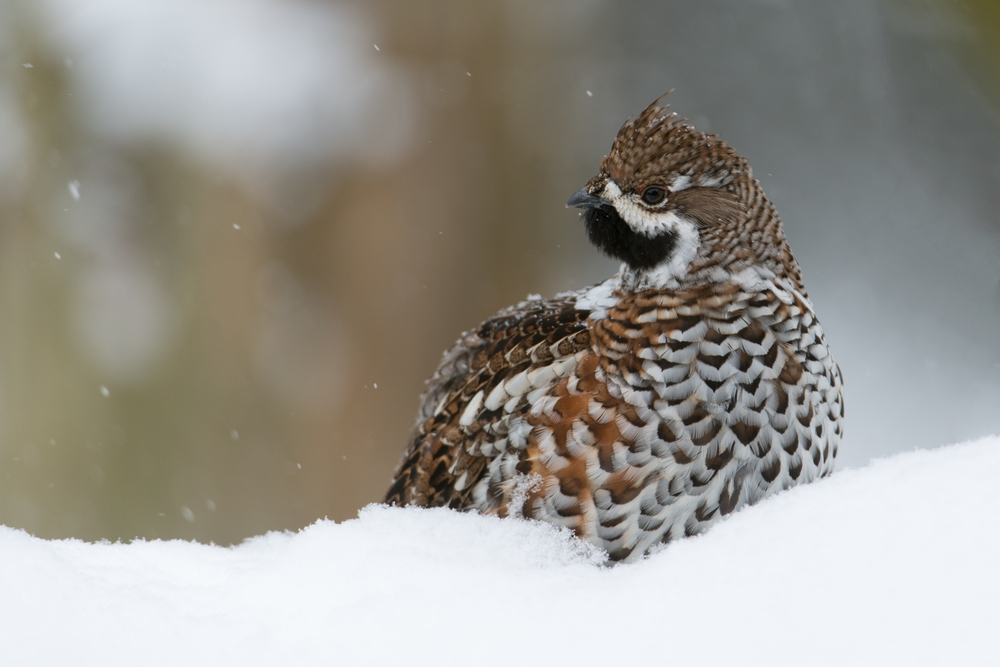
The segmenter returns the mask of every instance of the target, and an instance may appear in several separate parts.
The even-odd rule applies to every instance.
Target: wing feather
[[[489,462],[506,450],[508,432],[531,407],[530,393],[557,380],[557,373],[545,371],[562,360],[590,347],[587,318],[591,311],[575,308],[582,291],[564,294],[548,300],[532,299],[496,313],[473,331],[464,333],[445,353],[422,398],[417,420],[386,497],[389,504],[466,508],[472,505],[471,494],[477,482],[481,480]]]

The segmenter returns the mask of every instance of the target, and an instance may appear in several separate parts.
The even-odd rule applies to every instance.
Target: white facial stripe
[[[676,176],[673,181],[667,184],[668,191],[677,192],[693,187],[720,187],[728,184],[733,181],[733,176],[726,171],[711,178],[702,177],[701,180],[693,180],[690,175],[684,174]]]
[[[727,172],[714,178],[704,179],[699,185],[699,187],[720,187],[728,184],[732,182],[733,176]]]
[[[607,179],[603,192],[604,197],[610,200],[613,200],[622,196],[622,192],[619,186],[611,179]]]
[[[624,194],[614,181],[609,179],[602,193],[603,197],[611,202],[624,221],[636,232],[649,237],[656,236],[666,231],[674,231],[679,217],[672,211],[659,212],[655,209],[650,209],[638,202],[633,196]]]
[[[659,286],[664,285],[671,279],[683,277],[687,272],[688,267],[697,255],[700,244],[700,238],[696,224],[692,221],[680,216],[674,215],[676,222],[673,230],[676,235],[676,243],[674,251],[668,261],[657,266],[648,272],[648,279],[651,284]]]
[[[689,175],[679,175],[674,178],[672,182],[667,184],[667,189],[671,192],[677,192],[691,187],[691,180]]]
[[[632,196],[624,194],[614,181],[609,179],[602,193],[603,197],[612,203],[623,220],[636,232],[651,237],[664,233],[672,232],[676,237],[675,249],[668,260],[649,271],[646,278],[653,284],[665,284],[668,280],[681,277],[686,274],[690,262],[696,257],[700,244],[700,237],[696,223],[672,210],[659,212],[655,209],[649,209],[642,205]]]

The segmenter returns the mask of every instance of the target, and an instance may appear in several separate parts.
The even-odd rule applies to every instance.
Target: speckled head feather
[[[627,266],[623,278],[638,289],[675,279],[714,280],[757,266],[789,280],[802,289],[800,270],[789,249],[777,213],[758,183],[747,160],[715,135],[701,133],[685,119],[671,112],[661,97],[647,107],[637,118],[627,121],[618,132],[609,154],[602,159],[600,173],[588,182],[585,191],[604,205],[598,208],[596,202],[583,214],[590,238],[604,253],[623,260]],[[664,194],[659,202],[644,201],[643,193],[654,187],[661,188]]]
[[[660,184],[672,189],[676,188],[678,178],[688,177],[691,186],[706,183],[726,185],[737,177],[748,175],[750,170],[745,160],[717,136],[702,133],[689,124],[687,120],[669,111],[669,105],[661,105],[665,95],[648,106],[637,118],[627,121],[616,136],[610,153],[602,160],[601,171],[615,181],[622,190],[636,190],[645,185]],[[667,177],[669,182],[657,183]]]

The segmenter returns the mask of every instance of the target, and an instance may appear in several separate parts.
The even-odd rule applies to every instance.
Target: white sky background
[[[995,633],[1000,624],[1000,535],[995,529],[1000,503],[994,484],[1000,475],[1000,437],[936,450],[907,453],[795,489],[737,513],[703,536],[683,540],[637,564],[600,568],[600,557],[550,526],[439,510],[368,508],[359,519],[339,524],[321,522],[296,534],[270,534],[229,549],[180,541],[88,544],[75,541],[44,541],[0,527],[0,648],[3,664],[146,665],[329,665],[691,664],[706,665],[995,665]]]

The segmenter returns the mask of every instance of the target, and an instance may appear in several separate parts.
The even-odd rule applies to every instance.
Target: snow
[[[338,524],[323,520],[297,533],[270,533],[229,549],[180,541],[89,544],[74,540],[46,541],[9,528],[0,529],[0,649],[3,665],[414,664],[617,664],[780,665],[987,664],[996,659],[993,635],[1000,624],[1000,493],[1000,436],[965,444],[901,454],[785,493],[735,515],[702,537],[683,540],[633,566],[602,567],[600,554],[550,526],[447,511],[368,507],[354,520]]]

